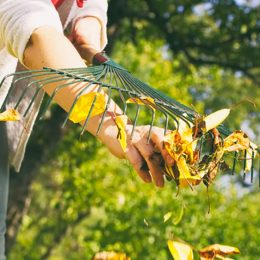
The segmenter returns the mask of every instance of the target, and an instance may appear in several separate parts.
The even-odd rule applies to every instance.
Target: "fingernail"
[[[152,182],[151,177],[147,176],[144,178],[144,181],[147,183],[151,183]]]
[[[156,186],[160,188],[164,187],[164,181],[163,180],[159,180],[156,182]]]

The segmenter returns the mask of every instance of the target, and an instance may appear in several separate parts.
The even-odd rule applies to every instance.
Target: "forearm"
[[[80,19],[76,22],[74,27],[72,41],[82,58],[91,63],[93,58],[93,55],[97,53],[102,51],[101,46],[101,41],[100,43],[101,36],[102,26],[100,22],[97,18],[88,16]]]
[[[34,31],[25,50],[23,62],[30,69],[42,69],[42,67],[60,68],[83,67],[87,67],[77,51],[67,38],[51,27],[43,27]],[[85,85],[83,82],[79,84],[72,84],[65,88],[59,90],[55,96],[55,100],[65,111],[69,111],[70,108],[77,95]],[[98,126],[100,119],[99,115],[96,117],[92,118],[88,126],[87,130],[94,134]],[[50,96],[57,86],[61,84],[61,82],[46,85],[44,89]],[[121,114],[121,109],[113,102],[111,101],[109,109],[112,113]],[[108,116],[105,120],[105,127],[109,123],[113,124],[113,120]],[[94,86],[90,88],[85,92],[97,91],[97,86],[93,85]],[[102,134],[105,133],[102,129],[100,137],[102,140]]]

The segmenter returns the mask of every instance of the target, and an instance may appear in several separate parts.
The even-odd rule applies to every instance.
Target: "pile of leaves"
[[[197,252],[199,255],[201,260],[206,260],[223,259],[227,259],[231,260],[231,258],[226,257],[235,254],[240,254],[240,250],[238,248],[230,246],[218,244],[213,244],[199,250],[194,249],[193,247],[184,241],[178,238],[175,238],[173,239],[168,240],[168,247],[174,260],[192,260],[194,259],[193,255],[193,251]]]
[[[198,185],[202,182],[208,187],[214,180],[219,170],[230,170],[224,159],[224,155],[235,155],[237,160],[244,160],[244,172],[248,172],[253,171],[253,161],[257,153],[257,146],[249,140],[248,136],[243,132],[238,129],[223,139],[217,128],[227,117],[230,113],[230,109],[221,109],[205,117],[198,120],[193,125],[189,126],[184,122],[180,120],[178,129],[171,131],[165,135],[164,142],[165,148],[168,152],[174,161],[174,165],[168,165],[165,163],[164,169],[167,177],[174,180],[179,187],[192,186]]]

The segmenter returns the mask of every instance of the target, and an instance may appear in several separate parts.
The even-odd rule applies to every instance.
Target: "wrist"
[[[89,132],[95,136],[105,145],[106,145],[110,152],[117,157],[121,159],[125,158],[125,153],[119,140],[118,135],[120,130],[119,129],[117,125],[113,116],[109,116],[109,115],[104,118],[100,129],[98,133],[97,132],[98,129],[102,119],[102,115],[98,115],[90,119],[89,123],[86,129]],[[127,121],[127,117],[123,115],[125,123]]]

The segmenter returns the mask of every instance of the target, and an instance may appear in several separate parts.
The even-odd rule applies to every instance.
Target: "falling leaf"
[[[147,105],[153,109],[154,111],[155,109],[155,102],[153,98],[144,96],[143,97],[139,97],[129,98],[126,102],[126,103],[135,104],[143,105]]]
[[[250,145],[250,141],[246,134],[244,132],[240,131],[234,131],[234,132],[224,139],[224,145],[223,143],[224,151],[232,152],[234,151],[245,150],[249,149]]]
[[[234,247],[218,244],[215,244],[208,246],[198,251],[202,260],[212,260],[216,258],[224,259],[223,257],[234,254],[240,254],[240,253],[239,249]]]
[[[20,120],[20,115],[18,111],[12,108],[8,108],[7,110],[1,113],[0,114],[0,121],[16,121]]]
[[[92,92],[87,94],[80,96],[75,105],[70,115],[69,119],[75,123],[78,123],[86,119],[91,109],[91,113],[90,117],[92,117],[100,114],[104,112],[106,104],[105,97],[103,94],[96,92]]]
[[[118,129],[117,139],[118,139],[123,150],[124,151],[126,151],[127,143],[127,137],[125,128],[126,128],[127,117],[124,115],[120,116],[116,116],[115,121],[116,125]]]
[[[221,109],[205,117],[203,120],[205,123],[205,132],[207,132],[212,129],[217,127],[219,125],[226,119],[230,112],[230,109]]]
[[[111,252],[103,251],[105,252],[100,252],[96,253],[94,257],[93,256],[93,260],[130,260],[130,257],[129,257],[124,253]]]
[[[174,225],[178,225],[181,221],[184,215],[184,213],[185,207],[182,205],[179,215],[174,219],[173,223]]]
[[[144,223],[148,228],[149,225],[148,221],[144,218]]]
[[[169,212],[165,214],[164,217],[164,223],[166,223],[172,216],[172,212]]]
[[[183,242],[172,240],[168,240],[168,247],[174,260],[193,260],[193,251],[190,245],[187,244]]]

